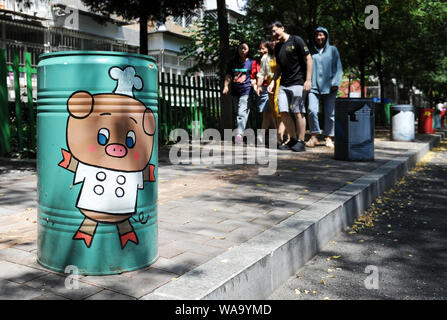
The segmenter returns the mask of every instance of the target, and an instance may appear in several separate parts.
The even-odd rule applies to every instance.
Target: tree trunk
[[[350,98],[351,90],[351,74],[349,74],[348,83],[348,96],[346,97]]]
[[[220,59],[219,68],[220,88],[221,93],[224,85],[226,71],[229,59],[229,26],[228,22],[226,5],[225,0],[217,0],[217,12],[218,16],[219,36],[219,53]],[[223,133],[223,129],[232,129],[233,124],[232,113],[232,103],[230,95],[221,95],[221,118],[220,120],[221,130]]]
[[[311,44],[313,40],[313,34],[315,30],[318,26],[318,19],[317,10],[319,5],[318,1],[314,0],[308,0],[307,3],[309,11],[309,22],[307,26],[306,25],[306,30],[309,40],[309,44]]]
[[[140,54],[148,55],[148,35],[147,31],[148,17],[146,16],[141,16],[139,20],[140,28]]]
[[[360,52],[360,62],[359,66],[360,76],[361,94],[361,98],[365,98],[365,85],[366,87],[365,80],[365,54],[363,48]]]
[[[377,64],[376,66],[379,80],[380,92],[381,110],[379,110],[381,119],[381,125],[387,125],[386,121],[385,108],[385,100],[384,83],[383,68],[382,61],[382,57],[381,40],[379,35],[379,38],[377,42],[378,53],[377,54]]]

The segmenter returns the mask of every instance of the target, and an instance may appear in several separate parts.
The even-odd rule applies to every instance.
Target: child
[[[249,45],[245,42],[241,42],[238,47],[237,52],[233,60],[230,62],[225,79],[224,86],[222,93],[226,95],[229,93],[229,85],[232,80],[231,93],[233,100],[233,105],[238,105],[237,118],[237,134],[235,138],[235,143],[242,143],[243,139],[242,135],[245,129],[249,114],[250,108],[250,99],[249,99],[251,88],[251,74],[253,61],[249,57]]]

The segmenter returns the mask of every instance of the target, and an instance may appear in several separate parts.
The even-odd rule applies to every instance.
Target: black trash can
[[[335,145],[334,156],[337,160],[360,161],[370,161],[374,160],[374,126],[375,122],[374,113],[374,104],[373,99],[351,98],[340,98],[335,100]]]

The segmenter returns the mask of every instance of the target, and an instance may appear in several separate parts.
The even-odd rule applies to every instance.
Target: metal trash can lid
[[[412,105],[394,105],[390,107],[391,110],[396,111],[414,111],[414,106]]]

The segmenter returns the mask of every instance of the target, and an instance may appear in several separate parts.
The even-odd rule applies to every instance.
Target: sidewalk
[[[389,190],[375,200],[367,210],[348,227],[333,238],[309,261],[269,296],[267,300],[446,300],[447,296],[446,277],[447,279],[447,218],[445,214],[447,210],[447,141],[445,137],[438,146],[425,155],[421,161]]]
[[[79,276],[80,288],[73,291],[65,288],[66,275],[47,270],[36,263],[36,186],[37,176],[31,165],[23,164],[20,170],[12,172],[10,163],[0,162],[0,299],[264,299],[300,267],[317,253],[326,243],[366,209],[374,199],[386,190],[440,140],[440,135],[417,135],[417,142],[391,142],[386,132],[378,131],[375,143],[375,162],[351,162],[333,160],[333,151],[322,146],[300,153],[277,151],[278,167],[273,176],[258,176],[258,165],[170,165],[165,152],[160,153],[158,178],[159,194],[159,260],[146,269],[109,276]]]

